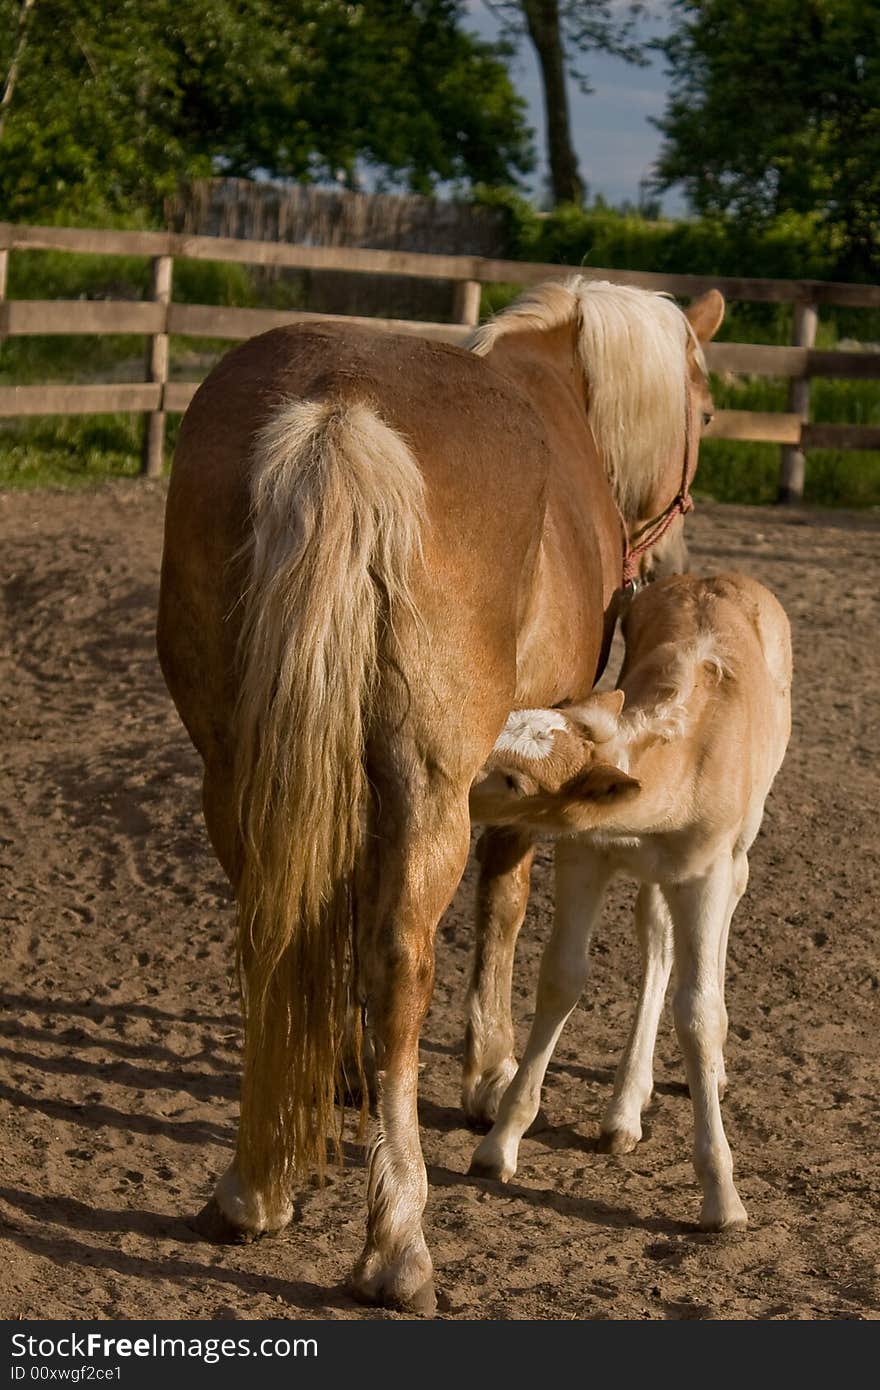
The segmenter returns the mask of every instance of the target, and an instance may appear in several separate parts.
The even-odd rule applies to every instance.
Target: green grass
[[[111,479],[136,477],[140,472],[144,417],[122,414],[84,417],[40,417],[32,419],[0,422],[0,488],[24,489],[48,486],[89,487]],[[180,417],[168,418],[166,458],[170,461]]]
[[[780,453],[778,445],[708,440],[701,445],[699,469],[694,487],[695,494],[719,501],[756,505],[776,502],[779,479]],[[833,507],[862,508],[880,507],[880,452],[815,450],[808,452],[805,485],[805,502],[809,505]]]
[[[775,502],[778,488],[780,453],[778,445],[715,440],[703,441],[695,491],[720,501],[759,504]],[[852,450],[810,450],[807,455],[804,502],[814,505],[863,508],[880,506],[880,452]],[[811,419],[821,422],[880,425],[880,381],[870,382],[815,379],[811,385]],[[763,411],[785,411],[787,402],[787,382],[763,378],[740,378],[727,382],[713,377],[712,388],[716,409]]]

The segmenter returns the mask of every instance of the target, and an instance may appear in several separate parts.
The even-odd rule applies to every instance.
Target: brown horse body
[[[432,1306],[432,1265],[420,1226],[427,1188],[416,1113],[419,1032],[433,989],[433,932],[461,877],[469,845],[468,791],[513,707],[553,705],[586,695],[605,661],[621,574],[624,529],[662,512],[693,472],[705,385],[696,337],[671,304],[662,313],[681,318],[679,443],[658,434],[659,457],[640,479],[622,454],[615,492],[608,480],[608,451],[586,406],[599,391],[580,337],[590,287],[576,280],[533,295],[518,321],[477,342],[474,352],[337,325],[275,330],[229,353],[200,388],[183,422],[169,491],[158,634],[160,661],[177,708],[205,764],[204,811],[213,846],[236,891],[247,1029],[237,1158],[217,1187],[213,1213],[245,1234],[276,1229],[290,1219],[289,1186],[321,1160],[351,1003],[365,1006],[380,1068],[380,1138],[371,1156],[367,1242],[354,1276],[360,1296],[421,1310]],[[503,1002],[503,984],[527,874],[530,840],[490,831],[483,859],[481,972],[495,978],[473,991],[465,1093],[476,1094],[496,1069],[496,1026],[479,1000]],[[618,290],[633,355],[639,354],[639,309],[654,315],[657,297]],[[712,294],[689,311],[701,340],[714,333],[724,305]]]

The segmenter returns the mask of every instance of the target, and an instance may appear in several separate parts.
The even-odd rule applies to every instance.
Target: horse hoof
[[[249,1244],[260,1234],[242,1229],[234,1224],[222,1209],[213,1195],[202,1209],[188,1223],[203,1239],[213,1244]]]
[[[213,1244],[249,1244],[258,1239],[269,1238],[279,1235],[289,1223],[292,1213],[285,1212],[284,1218],[273,1226],[266,1225],[259,1229],[249,1229],[236,1224],[226,1213],[218,1201],[216,1195],[213,1195],[200,1211],[188,1224],[204,1239]]]
[[[437,1303],[433,1280],[433,1271],[429,1254],[425,1250],[419,1255],[410,1255],[396,1260],[390,1265],[377,1267],[376,1251],[361,1260],[355,1270],[349,1283],[349,1292],[359,1302],[421,1317],[433,1317],[436,1311]]]
[[[371,1288],[352,1282],[349,1287],[350,1294],[357,1302],[370,1306],[385,1308],[389,1310],[431,1319],[436,1314],[437,1302],[433,1279],[429,1279],[411,1294],[398,1294],[393,1289]]]
[[[620,1155],[632,1153],[640,1141],[641,1135],[623,1129],[613,1130],[606,1130],[602,1129],[598,1137],[597,1144],[597,1152]]]

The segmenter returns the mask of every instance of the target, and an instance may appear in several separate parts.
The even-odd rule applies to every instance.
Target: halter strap
[[[689,491],[688,471],[690,435],[689,416],[686,422],[686,432],[684,459],[680,489],[662,512],[642,525],[631,536],[621,509],[618,507],[623,534],[623,556],[622,579],[623,587],[636,584],[638,576],[638,557],[653,547],[669,529],[678,515],[684,516],[694,509],[694,502]]]
[[[663,536],[679,514],[683,516],[694,509],[693,499],[685,487],[672,500],[664,511],[641,527],[630,538],[624,521],[623,585],[634,583],[638,575],[638,557],[653,547]]]

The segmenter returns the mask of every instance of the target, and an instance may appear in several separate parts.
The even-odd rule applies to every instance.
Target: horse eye
[[[507,788],[512,791],[518,791],[518,786],[516,780],[511,776],[506,776],[505,781]]]
[[[702,424],[704,429],[710,425],[714,417],[714,412],[708,411],[702,413]]]

